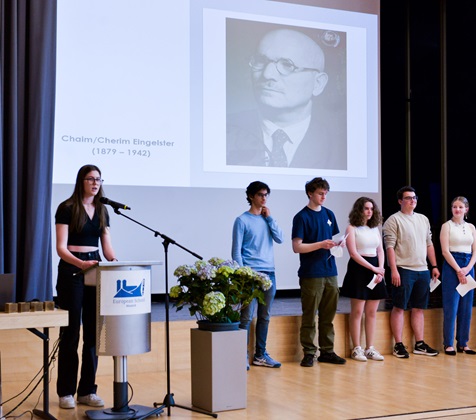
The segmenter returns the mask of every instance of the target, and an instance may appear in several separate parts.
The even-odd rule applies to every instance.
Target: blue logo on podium
[[[130,285],[127,284],[127,280],[123,279],[123,280],[118,279],[116,283],[117,283],[116,290],[117,288],[117,292],[113,298],[123,298],[140,297],[144,296],[145,285],[145,281],[143,279],[140,284]]]

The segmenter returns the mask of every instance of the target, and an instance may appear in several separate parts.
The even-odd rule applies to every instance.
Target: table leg
[[[49,328],[45,327],[42,333],[33,328],[27,329],[39,337],[43,339],[43,410],[35,409],[33,411],[34,415],[43,419],[48,420],[56,420],[56,418],[49,413]]]

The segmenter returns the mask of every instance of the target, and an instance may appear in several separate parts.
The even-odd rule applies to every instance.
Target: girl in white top
[[[445,354],[455,356],[456,352],[453,343],[455,336],[455,322],[456,324],[456,331],[457,351],[475,355],[476,352],[468,347],[469,336],[473,302],[474,290],[469,291],[462,297],[455,288],[460,284],[466,284],[468,275],[474,276],[474,265],[476,261],[476,230],[473,224],[466,222],[469,206],[468,200],[464,197],[458,196],[451,202],[452,218],[443,224],[440,233],[440,240],[442,252],[444,259],[442,269],[442,298],[444,315],[443,332]]]
[[[380,212],[374,200],[366,197],[360,197],[354,204],[349,216],[349,225],[346,230],[347,237],[346,244],[350,257],[342,288],[341,295],[351,298],[351,311],[349,321],[350,333],[354,348],[351,354],[352,359],[360,361],[375,360],[384,360],[383,356],[374,348],[373,344],[376,321],[376,314],[380,300],[387,297],[387,291],[384,281],[384,254],[379,226],[382,220]],[[365,310],[365,317],[366,349],[362,349],[360,340],[361,334],[361,321]],[[368,287],[370,283],[372,288]]]

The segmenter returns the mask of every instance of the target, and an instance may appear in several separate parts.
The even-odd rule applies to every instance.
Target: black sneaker
[[[409,358],[409,354],[406,349],[402,342],[399,342],[395,344],[393,351],[393,355],[399,358]]]
[[[315,355],[313,354],[305,354],[300,364],[301,366],[306,367],[312,367],[314,364]]]
[[[332,352],[321,352],[321,353],[317,360],[322,363],[342,364],[346,364],[346,360],[343,358],[339,357],[336,353]]]
[[[414,354],[430,356],[435,356],[439,354],[439,351],[436,350],[427,345],[423,340],[422,342],[416,343],[413,352]]]

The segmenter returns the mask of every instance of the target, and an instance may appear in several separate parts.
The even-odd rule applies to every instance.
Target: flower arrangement
[[[264,291],[268,290],[272,285],[271,281],[267,275],[255,271],[248,267],[240,267],[235,261],[212,258],[207,262],[199,260],[194,265],[182,265],[175,270],[174,274],[178,279],[178,285],[171,287],[169,295],[178,311],[187,305],[192,316],[196,316],[198,320],[206,320],[217,323],[225,323],[236,322],[240,320],[240,311],[256,298],[264,304]]]

